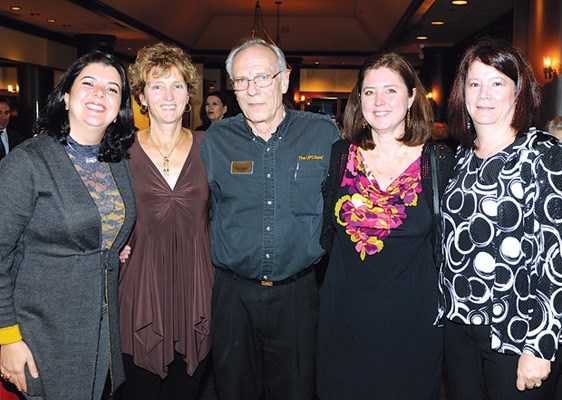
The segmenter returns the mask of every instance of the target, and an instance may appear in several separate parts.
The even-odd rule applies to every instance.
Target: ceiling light
[[[444,25],[446,23],[443,21],[433,21],[432,20],[431,25],[438,26]]]
[[[467,5],[468,3],[468,1],[466,0],[454,0],[450,2],[452,3],[450,4],[457,5]]]
[[[46,20],[48,21],[47,22],[51,23],[55,23],[57,21],[55,19],[51,18]]]
[[[10,7],[12,11],[21,11],[22,7],[18,6],[12,6]]]
[[[428,38],[428,36],[424,35],[420,35],[416,36],[416,39],[419,40],[427,40]]]

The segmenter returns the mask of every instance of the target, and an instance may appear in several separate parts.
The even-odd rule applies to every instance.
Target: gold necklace
[[[395,179],[395,175],[400,175],[403,171],[397,172],[400,170],[403,163],[406,158],[408,150],[408,146],[403,145],[399,155],[395,158],[397,162],[385,171],[383,171],[377,168],[373,162],[373,168],[378,175],[386,178],[392,181]],[[390,175],[387,171],[391,170]]]
[[[171,150],[167,155],[164,155],[160,149],[153,140],[151,136],[151,130],[149,126],[148,131],[148,137],[150,141],[163,158],[163,175],[165,176],[169,176],[170,169],[169,168],[169,158],[172,154],[180,142],[182,138],[183,134],[183,130],[180,130],[180,134],[178,140]]]

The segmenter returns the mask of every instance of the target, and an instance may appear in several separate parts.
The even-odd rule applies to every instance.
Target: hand
[[[24,372],[26,364],[32,377],[37,379],[39,375],[35,364],[34,359],[27,345],[22,340],[14,343],[0,346],[0,372],[5,378],[16,386],[19,391],[26,392],[27,390],[27,384]]]
[[[541,386],[543,380],[547,378],[551,369],[551,363],[549,360],[543,359],[527,353],[523,352],[520,357],[518,362],[516,386],[518,390],[523,391],[526,389],[531,389]]]
[[[128,258],[131,252],[131,247],[128,245],[126,245],[121,252],[119,256],[119,259],[121,263],[124,263]]]

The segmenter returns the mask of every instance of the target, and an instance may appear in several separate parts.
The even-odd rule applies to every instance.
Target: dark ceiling
[[[464,40],[512,11],[516,0],[469,0],[467,6],[455,6],[448,0],[287,0],[278,2],[271,0],[260,0],[265,29],[271,37],[280,39],[280,46],[288,56],[301,58],[303,65],[355,66],[361,64],[367,55],[384,50],[393,50],[405,54],[417,54],[421,47],[450,47]],[[0,25],[75,45],[77,36],[86,34],[109,35],[115,38],[114,51],[131,61],[139,47],[161,40],[178,43],[187,49],[197,62],[222,63],[227,53],[240,39],[249,35],[254,21],[255,0],[168,0],[164,1],[146,0],[5,0],[0,3]],[[432,21],[443,21],[443,25],[432,25]],[[416,39],[420,35],[427,35],[427,40]],[[12,6],[20,6],[21,10],[12,10]]]

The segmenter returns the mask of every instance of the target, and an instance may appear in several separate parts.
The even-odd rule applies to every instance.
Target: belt
[[[219,270],[229,275],[239,279],[257,284],[266,287],[270,287],[283,285],[291,283],[310,273],[315,269],[314,264],[301,271],[285,279],[278,281],[274,281],[254,279],[247,278],[242,276],[235,272],[228,269],[222,268],[216,268]]]

